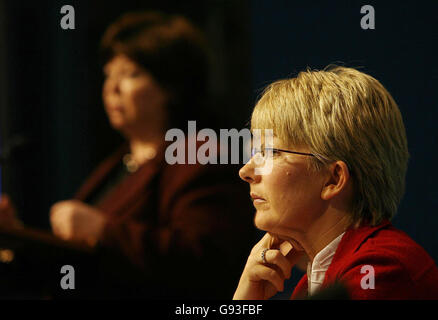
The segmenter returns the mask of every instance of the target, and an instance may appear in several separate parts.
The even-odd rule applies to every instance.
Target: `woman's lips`
[[[111,112],[119,112],[119,113],[123,111],[123,107],[110,107],[107,109]]]
[[[253,202],[254,205],[258,204],[262,204],[266,202],[266,200],[262,199],[254,199]]]
[[[253,199],[253,203],[254,205],[259,204],[265,203],[266,201],[265,199],[258,195],[254,193],[250,193],[251,198]]]

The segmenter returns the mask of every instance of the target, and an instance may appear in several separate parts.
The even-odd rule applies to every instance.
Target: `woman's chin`
[[[254,223],[256,227],[257,228],[264,231],[271,232],[273,231],[273,227],[275,227],[275,223],[269,219],[269,214],[268,214],[264,211],[257,210],[257,211],[254,218]]]
[[[123,130],[126,126],[126,124],[124,120],[119,118],[110,118],[109,121],[112,128],[119,131],[123,131]]]

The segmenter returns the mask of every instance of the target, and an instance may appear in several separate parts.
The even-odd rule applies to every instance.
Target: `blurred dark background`
[[[154,9],[186,15],[206,33],[214,53],[210,82],[212,102],[210,108],[227,128],[241,128],[246,125],[256,98],[267,84],[280,78],[290,77],[307,67],[322,68],[331,63],[338,63],[351,67],[358,67],[380,80],[399,104],[406,126],[411,157],[408,170],[406,193],[393,223],[420,244],[438,261],[438,191],[437,150],[438,82],[437,51],[438,35],[438,1],[298,1],[240,0],[180,1],[68,1],[75,8],[76,30],[62,30],[60,25],[62,1],[0,1],[0,145],[4,147],[12,141],[19,145],[8,163],[2,166],[2,189],[11,195],[26,224],[47,229],[49,206],[59,200],[70,198],[95,165],[121,141],[121,137],[111,130],[105,116],[101,100],[102,73],[98,61],[98,43],[107,25],[124,12],[145,9]],[[362,5],[374,5],[376,21],[375,30],[361,30]],[[298,277],[298,273],[291,281],[291,286]]]

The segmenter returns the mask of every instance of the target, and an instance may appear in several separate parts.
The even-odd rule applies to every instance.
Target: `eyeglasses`
[[[270,154],[273,155],[277,152],[282,152],[301,155],[316,157],[320,161],[324,160],[325,161],[330,162],[331,160],[324,156],[320,154],[314,153],[308,153],[293,151],[282,149],[266,147],[261,149],[259,148],[252,148],[251,151],[251,158],[259,154],[262,158],[264,160],[266,160],[268,151],[271,151]],[[345,161],[344,161],[350,171],[351,173],[351,168],[349,164]]]
[[[275,148],[271,148],[267,147],[262,149],[258,148],[252,148],[251,151],[251,157],[253,157],[258,154],[259,154],[264,158],[266,157],[267,151],[271,151],[271,154],[273,154],[277,152],[282,152],[294,154],[310,156],[316,157],[316,155],[311,153],[306,153],[293,151]]]

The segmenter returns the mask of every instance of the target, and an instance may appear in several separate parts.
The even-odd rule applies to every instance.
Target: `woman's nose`
[[[241,179],[249,183],[255,183],[259,182],[261,177],[260,175],[256,175],[255,172],[253,163],[252,158],[248,163],[243,166],[239,171],[239,175]]]
[[[118,79],[109,77],[105,80],[104,87],[104,93],[109,94],[119,94],[120,92],[120,82]]]

